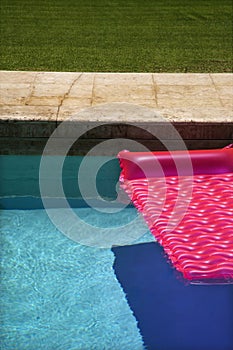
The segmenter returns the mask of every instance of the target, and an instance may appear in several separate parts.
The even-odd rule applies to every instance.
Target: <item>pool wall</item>
[[[8,208],[13,205],[14,208],[25,209],[32,207],[42,207],[42,203],[40,199],[39,176],[39,172],[41,156],[37,155],[31,156],[13,155],[0,156],[1,179],[0,196],[1,197],[0,204],[2,208]],[[109,160],[108,156],[100,156],[98,157],[89,157],[88,161],[90,169],[95,164],[103,164],[96,176],[96,184],[99,195],[104,198],[115,199],[117,195],[117,185],[120,171],[118,159]],[[73,206],[85,206],[81,192],[78,183],[78,171],[83,158],[82,156],[67,156],[64,162],[62,176],[62,182],[66,198],[69,198]],[[51,164],[51,168],[48,172],[48,177],[46,180],[50,186],[51,193],[56,194],[56,188],[59,182],[58,175],[53,172],[53,164]],[[53,156],[50,161],[55,164],[59,160],[59,156]],[[88,198],[95,197],[92,193],[93,189],[89,189]],[[87,176],[95,175],[90,172]]]
[[[165,150],[164,145],[149,133],[145,131],[145,128],[155,130],[157,135],[163,135],[167,124],[156,121],[147,121],[146,118],[131,120],[126,117],[124,122],[119,122],[112,117],[108,124],[97,127],[93,124],[93,129],[83,135],[79,140],[75,142],[69,153],[71,155],[77,155],[82,156],[98,144],[108,139],[123,138],[134,140],[141,143],[151,150]],[[15,117],[8,120],[0,120],[0,154],[5,155],[41,155],[46,144],[49,138],[59,124],[48,120],[47,121],[17,120]],[[222,120],[221,115],[218,119],[198,121],[198,117],[186,122],[175,120],[169,120],[180,135],[188,149],[205,149],[220,148],[232,142],[233,136],[233,122]],[[180,144],[174,135],[167,135],[164,141],[168,140],[174,149],[179,149]],[[91,122],[87,120],[87,123],[79,123],[81,127],[85,127],[85,124],[91,126]],[[62,147],[64,139],[61,135],[60,142]],[[135,107],[135,113],[137,113],[137,107]]]

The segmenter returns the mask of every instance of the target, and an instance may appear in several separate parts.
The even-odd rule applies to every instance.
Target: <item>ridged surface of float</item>
[[[167,255],[176,269],[182,273],[184,278],[192,282],[206,282],[217,281],[229,283],[233,281],[233,173],[226,173],[214,175],[174,176],[159,178],[139,179],[133,180],[121,179],[121,186],[127,193],[136,207],[142,214],[148,225],[152,233],[163,247]]]

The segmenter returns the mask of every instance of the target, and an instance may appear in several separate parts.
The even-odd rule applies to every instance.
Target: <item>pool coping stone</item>
[[[84,154],[89,147],[103,139],[121,137],[126,137],[136,140],[144,140],[153,148],[160,147],[157,141],[153,141],[151,137],[134,128],[134,123],[140,123],[144,125],[159,125],[160,121],[149,113],[137,116],[137,110],[141,107],[147,107],[155,112],[155,116],[159,114],[165,122],[173,124],[189,148],[217,148],[233,141],[233,73],[104,73],[66,72],[36,72],[0,71],[0,128],[1,154],[40,154],[43,150],[47,140],[60,123],[68,120],[72,116],[76,116],[76,121],[82,125],[97,122],[110,124],[101,126],[84,135],[76,154]],[[135,116],[121,115],[116,110],[121,104],[135,106]],[[108,106],[108,117],[101,115],[101,106]],[[61,134],[61,138],[67,136]]]

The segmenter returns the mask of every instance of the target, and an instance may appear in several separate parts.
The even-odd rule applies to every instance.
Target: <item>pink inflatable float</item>
[[[163,152],[135,152],[123,151],[118,154],[121,168],[120,180],[121,186],[129,196],[136,207],[142,214],[152,233],[164,249],[175,268],[183,274],[184,278],[193,283],[233,283],[233,147],[230,145],[224,149],[214,150],[206,150]]]

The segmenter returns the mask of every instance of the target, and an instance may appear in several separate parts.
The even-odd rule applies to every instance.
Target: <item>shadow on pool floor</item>
[[[129,304],[135,315],[147,349],[152,350],[233,350],[233,285],[211,285],[213,286],[188,285],[178,277],[176,272],[167,261],[162,248],[156,243],[146,243],[130,246],[116,247],[112,249],[115,255],[114,267],[116,275],[124,290],[127,296]]]

